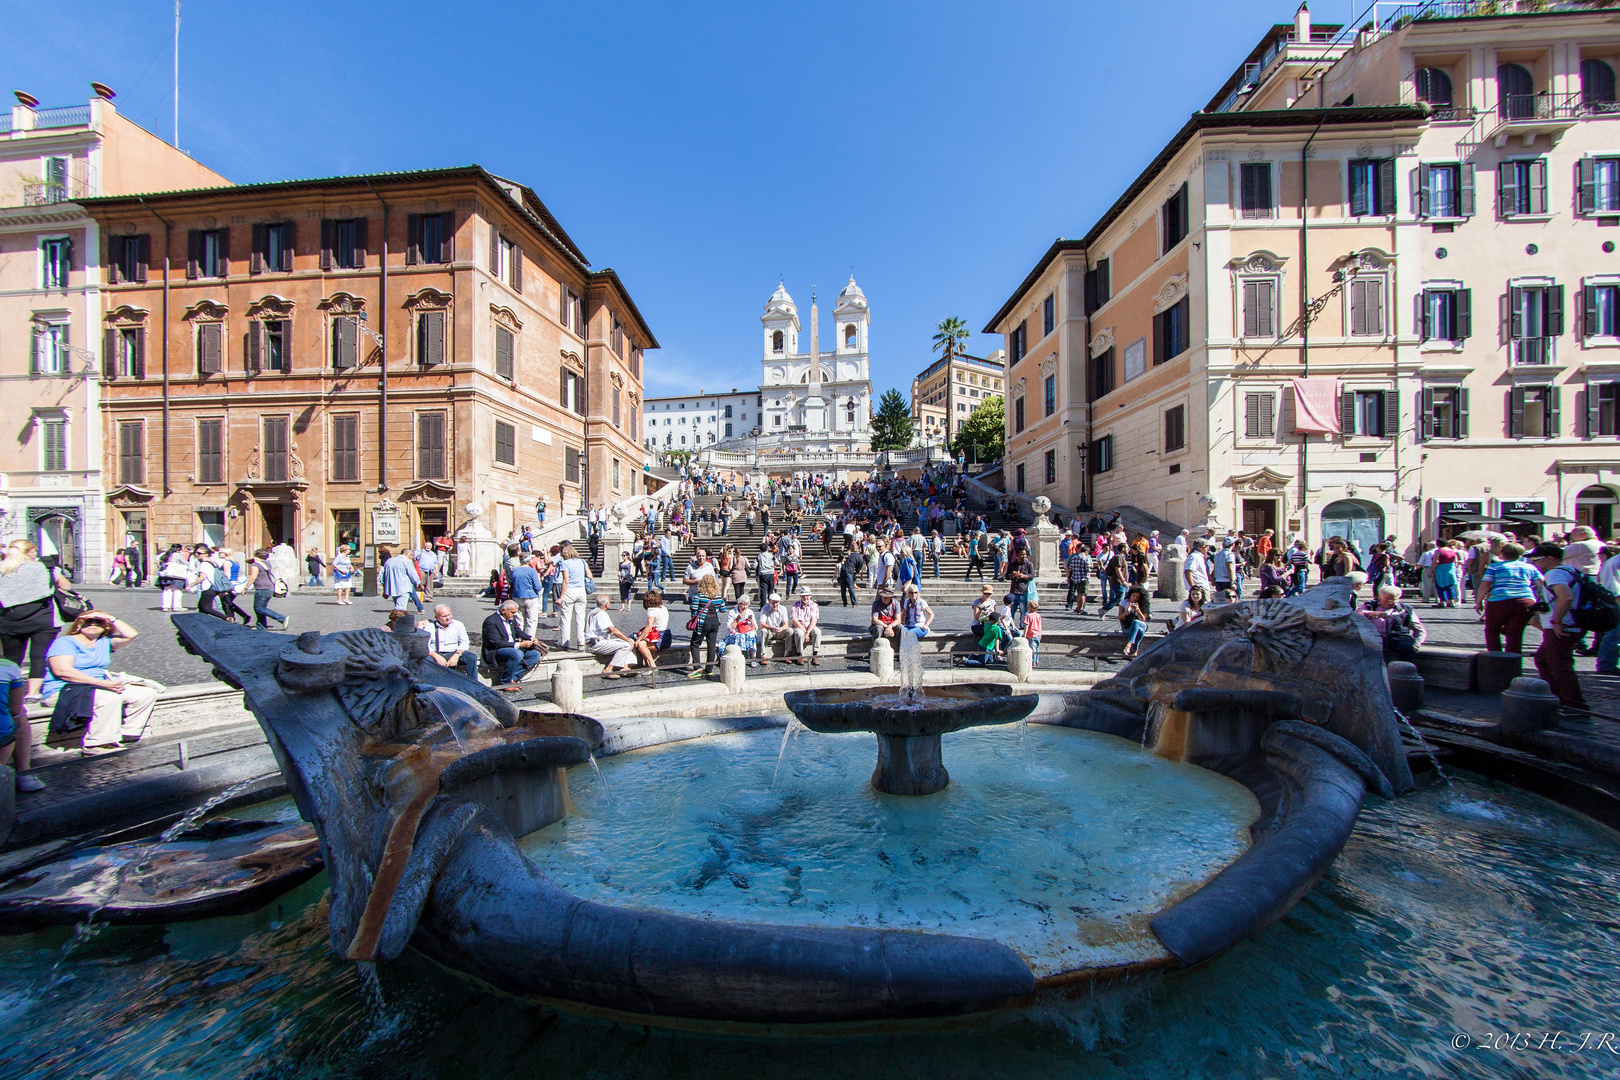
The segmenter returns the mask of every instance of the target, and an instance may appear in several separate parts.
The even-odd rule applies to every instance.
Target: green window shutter
[[[1530,213],[1535,214],[1547,213],[1547,164],[1545,159],[1537,159],[1529,163],[1530,205]]]
[[[1596,192],[1595,159],[1586,156],[1578,162],[1576,169],[1580,213],[1591,214],[1596,210]]]
[[[1454,316],[1456,340],[1465,340],[1472,336],[1471,299],[1471,289],[1459,289],[1454,292]]]
[[[1548,438],[1557,438],[1561,433],[1561,426],[1560,413],[1562,388],[1556,385],[1551,385],[1546,388],[1546,414],[1547,418],[1546,431]]]
[[[1456,422],[1456,437],[1461,439],[1469,437],[1469,390],[1465,388],[1460,388],[1457,393]]]
[[[1544,290],[1545,314],[1545,334],[1550,337],[1557,337],[1562,335],[1565,329],[1564,316],[1565,285],[1555,285]]]
[[[1418,434],[1420,441],[1426,441],[1434,437],[1434,388],[1425,387],[1420,390],[1419,413],[1419,430]]]
[[[1510,338],[1515,340],[1522,339],[1525,333],[1524,318],[1524,287],[1510,287],[1509,296],[1509,322]]]
[[[1463,217],[1472,217],[1475,212],[1474,170],[1472,164],[1465,162],[1458,165],[1458,214]]]
[[[1420,163],[1418,167],[1413,173],[1414,193],[1413,205],[1415,214],[1420,217],[1426,217],[1430,216],[1429,191],[1429,180],[1431,169],[1430,165]]]
[[[1515,386],[1510,390],[1509,395],[1510,428],[1509,433],[1511,437],[1520,438],[1524,437],[1524,415],[1525,409],[1524,390],[1523,386]]]
[[[1518,180],[1517,163],[1510,161],[1499,163],[1498,170],[1498,189],[1499,213],[1504,217],[1516,214],[1519,199],[1518,192]]]

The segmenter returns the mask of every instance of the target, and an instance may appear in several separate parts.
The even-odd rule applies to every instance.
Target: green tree
[[[879,407],[872,419],[872,451],[877,452],[906,449],[911,444],[913,433],[913,424],[909,408],[900,392],[891,388],[884,393],[880,400]]]
[[[936,324],[936,333],[933,339],[933,347],[935,351],[943,351],[946,358],[952,357],[961,351],[961,347],[969,340],[970,332],[963,318],[953,316],[945,319]]]
[[[1005,405],[1003,396],[998,395],[981,401],[952,439],[951,448],[953,454],[963,455],[970,462],[992,461],[1003,456],[1005,439]]]

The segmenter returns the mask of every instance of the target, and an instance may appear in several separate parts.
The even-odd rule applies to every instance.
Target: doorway
[[[441,507],[418,508],[418,520],[422,544],[431,546],[438,537],[445,535],[448,531],[448,509]]]
[[[1252,536],[1258,536],[1268,530],[1272,530],[1275,536],[1278,522],[1278,508],[1277,501],[1273,499],[1242,499],[1242,532]]]
[[[1330,504],[1322,512],[1323,541],[1332,536],[1344,537],[1354,549],[1363,566],[1368,562],[1370,548],[1384,539],[1384,513],[1376,504],[1355,500],[1341,500]]]
[[[334,543],[334,552],[340,548],[347,548],[351,556],[357,556],[359,552],[360,528],[360,511],[356,509],[337,509],[332,511]]]
[[[1600,538],[1607,539],[1613,531],[1615,520],[1615,507],[1618,500],[1614,490],[1605,486],[1591,486],[1579,491],[1576,502],[1576,523],[1592,528]]]
[[[38,554],[41,561],[59,568],[74,582],[79,581],[77,523],[65,515],[51,514],[36,521],[34,540],[38,548]]]
[[[265,548],[272,548],[283,542],[293,546],[291,530],[294,515],[289,508],[281,504],[259,503],[262,525],[262,538],[259,545]]]

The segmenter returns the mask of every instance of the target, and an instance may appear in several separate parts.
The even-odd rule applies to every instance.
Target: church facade
[[[837,298],[833,311],[831,348],[821,348],[818,306],[813,295],[809,317],[809,349],[801,349],[802,330],[797,305],[781,283],[770,298],[762,316],[761,440],[787,448],[811,451],[870,451],[872,392],[869,363],[869,309],[866,297],[852,277]]]

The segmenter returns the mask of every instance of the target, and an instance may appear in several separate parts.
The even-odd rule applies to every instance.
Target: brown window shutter
[[[511,281],[511,287],[521,295],[523,287],[522,277],[523,259],[522,250],[519,245],[514,244],[511,251],[512,266]]]
[[[231,231],[228,226],[223,226],[217,229],[219,258],[218,259],[217,276],[223,278],[228,276],[230,260],[230,235]]]
[[[141,234],[136,238],[138,242],[138,251],[136,267],[136,283],[146,283],[147,275],[150,258],[150,234]]]
[[[146,331],[144,327],[134,330],[130,346],[129,373],[131,377],[141,379],[145,377],[144,355]]]
[[[117,351],[119,343],[119,332],[115,329],[109,328],[104,330],[104,336],[102,366],[103,378],[112,379],[117,377]]]
[[[495,352],[495,372],[499,377],[509,380],[513,378],[514,364],[513,358],[514,346],[514,336],[511,331],[504,327],[497,326],[495,330],[496,347]]]
[[[490,272],[499,278],[500,272],[500,237],[498,226],[491,221],[489,242],[490,246]]]
[[[258,320],[251,320],[249,326],[246,337],[246,370],[248,375],[258,375],[262,369],[262,352],[263,324]]]
[[[1340,401],[1340,411],[1341,435],[1348,436],[1355,434],[1355,409],[1356,401],[1354,392],[1349,390],[1341,390]]]
[[[420,261],[421,228],[422,214],[407,214],[407,240],[405,258],[406,265],[415,265]]]
[[[282,223],[283,237],[283,242],[281,264],[277,269],[282,272],[291,272],[294,268],[294,260],[297,231],[296,222],[289,220]]]
[[[364,268],[366,264],[367,254],[369,250],[368,229],[369,219],[363,217],[355,220],[355,249],[352,256],[352,264],[354,268]]]
[[[333,263],[333,250],[335,223],[333,219],[322,219],[321,224],[320,249],[320,267],[323,271],[332,269]]]
[[[133,242],[124,238],[108,235],[105,239],[106,256],[103,261],[106,268],[108,284],[119,284],[122,280],[120,272],[125,244]]]
[[[200,230],[193,229],[188,231],[188,248],[186,278],[195,280],[198,276],[201,245],[201,235]]]
[[[251,225],[251,248],[249,260],[249,274],[257,274],[264,271],[264,255],[266,248],[267,226],[262,223]]]
[[[441,213],[440,247],[434,262],[445,263],[454,261],[454,224],[455,216],[453,211],[445,211]]]

